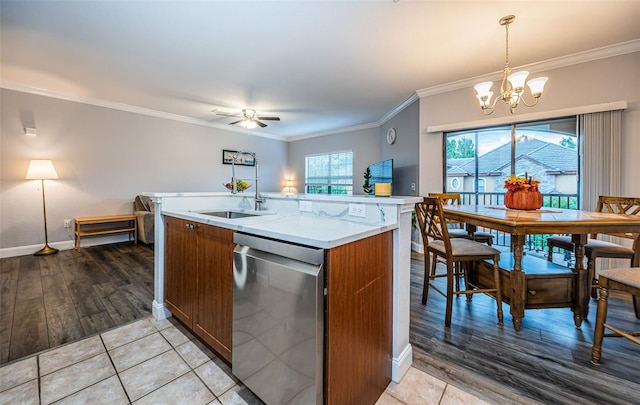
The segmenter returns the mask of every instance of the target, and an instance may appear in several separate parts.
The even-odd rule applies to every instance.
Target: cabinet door
[[[328,251],[326,257],[327,272],[326,359],[326,404],[356,404],[375,403],[391,381],[392,337],[393,253],[393,230],[333,248]]]
[[[233,242],[234,231],[213,226],[202,225],[198,230],[198,275],[197,279],[196,304],[194,311],[194,332],[199,336],[225,359],[231,363],[232,331],[233,272],[233,251],[235,246]]]
[[[170,217],[165,217],[165,241],[164,298],[165,304],[171,313],[186,325],[192,328],[195,295],[197,256],[197,232],[190,227],[191,223],[181,219]]]

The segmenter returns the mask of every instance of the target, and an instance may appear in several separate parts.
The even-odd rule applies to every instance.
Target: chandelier
[[[509,26],[515,19],[515,15],[508,15],[499,20],[500,25],[505,26],[506,36],[506,48],[505,65],[503,73],[503,77],[500,88],[500,95],[491,104],[491,98],[494,94],[491,90],[493,83],[488,81],[477,84],[474,88],[477,92],[476,96],[485,115],[488,115],[492,113],[498,101],[503,100],[509,107],[511,114],[514,114],[515,110],[521,102],[529,107],[536,105],[542,94],[547,77],[540,77],[532,79],[526,82],[531,91],[534,100],[531,105],[524,99],[524,87],[529,71],[523,71],[512,73],[509,64],[508,42],[509,34]]]

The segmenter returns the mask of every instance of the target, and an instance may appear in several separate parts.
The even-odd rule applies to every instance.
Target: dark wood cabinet
[[[233,230],[226,229],[172,217],[165,217],[165,303],[174,316],[187,326],[190,330],[227,361],[231,361],[232,291],[233,243]]]
[[[193,322],[194,302],[196,283],[197,249],[196,232],[190,227],[190,223],[181,219],[170,217],[165,217],[165,239],[164,298],[165,305],[173,315],[187,326],[191,326]]]
[[[326,252],[327,283],[326,338],[325,403],[330,404],[374,404],[391,381],[392,355],[393,239],[392,230],[384,233],[333,248]]]
[[[232,333],[233,272],[233,252],[235,245],[233,241],[234,231],[228,229],[206,225],[201,225],[198,234],[198,257],[196,299],[193,328],[194,332],[227,361],[231,363]]]

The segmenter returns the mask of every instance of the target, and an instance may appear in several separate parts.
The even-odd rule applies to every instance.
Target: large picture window
[[[305,192],[311,194],[328,194],[351,195],[353,191],[353,151],[342,151],[327,154],[311,155],[305,156]]]
[[[503,204],[504,192],[503,183],[511,174],[532,176],[541,181],[540,190],[543,195],[543,205],[547,207],[556,207],[577,209],[579,205],[579,142],[575,117],[558,119],[447,133],[445,145],[446,165],[444,176],[445,191],[461,193],[465,204]]]

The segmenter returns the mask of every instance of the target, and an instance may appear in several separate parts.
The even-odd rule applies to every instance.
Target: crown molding
[[[338,134],[348,132],[352,132],[374,128],[379,128],[380,126],[377,121],[372,123],[370,123],[353,126],[340,128],[340,129],[319,132],[308,134],[288,137],[285,141],[295,141],[309,139],[323,136],[330,135]]]
[[[512,70],[518,70],[525,69],[532,73],[550,70],[622,55],[640,51],[640,39],[633,40],[599,48],[550,59],[539,62],[513,67]],[[503,70],[487,74],[418,90],[416,92],[420,98],[448,92],[465,88],[472,87],[480,82],[487,81],[494,81],[502,78]]]
[[[74,95],[31,86],[16,82],[4,80],[0,82],[0,88],[64,100],[133,113],[171,120],[180,122],[246,134],[282,141],[287,140],[284,137],[262,132],[252,132],[244,128],[209,122],[205,120],[184,116],[126,104],[79,95]]]
[[[414,92],[410,97],[405,100],[393,109],[388,112],[376,122],[380,126],[381,126],[392,118],[394,117],[414,102],[420,99],[418,94]]]

